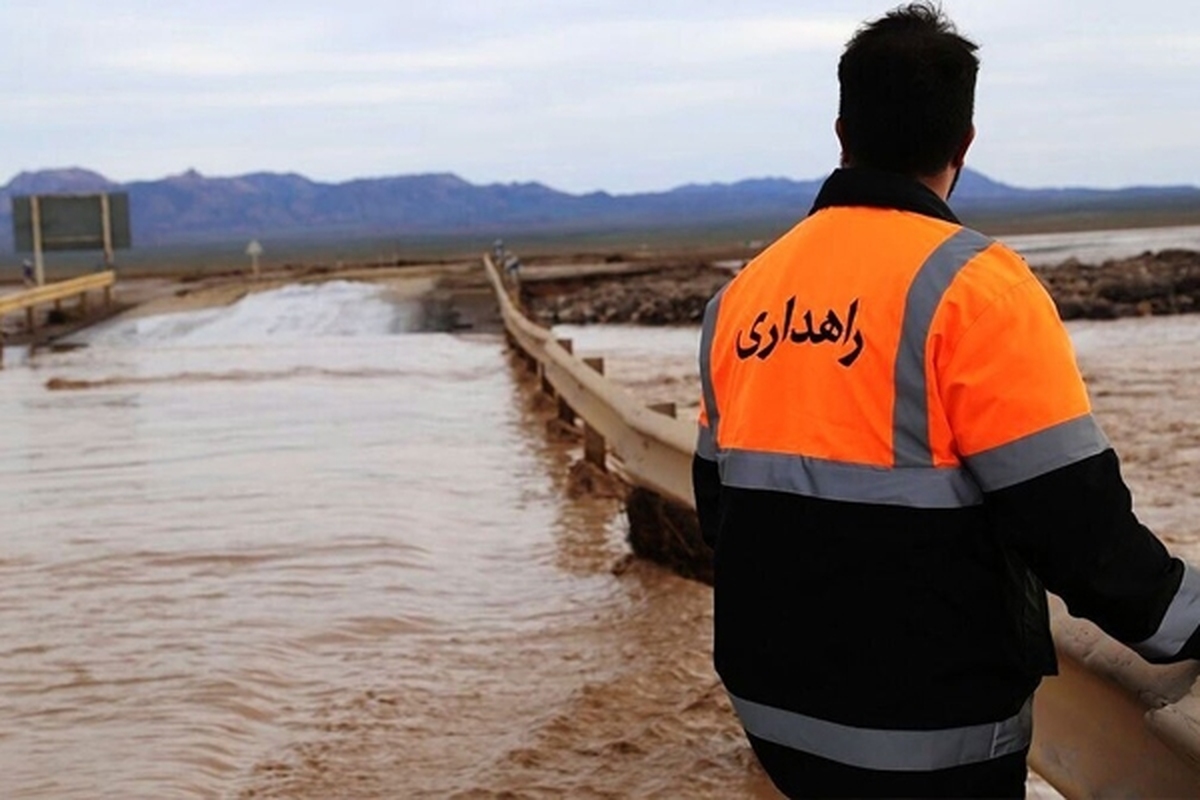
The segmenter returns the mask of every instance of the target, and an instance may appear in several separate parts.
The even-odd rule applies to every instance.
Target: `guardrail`
[[[47,284],[0,297],[0,317],[16,311],[25,310],[27,327],[32,331],[36,329],[37,320],[35,310],[37,306],[52,303],[59,309],[64,299],[77,296],[80,310],[86,313],[87,307],[87,291],[103,290],[105,306],[110,304],[112,299],[112,287],[115,283],[116,277],[114,271],[108,270],[64,281]]]
[[[605,379],[600,371],[572,354],[570,344],[555,339],[550,332],[528,320],[518,309],[490,259],[485,256],[486,271],[498,298],[508,334],[519,349],[537,362],[540,375],[553,389],[558,398],[583,419],[595,442],[597,436],[602,437],[607,448],[619,460],[622,470],[633,483],[651,490],[677,503],[692,505],[691,460],[696,437],[696,424],[676,419],[639,404],[627,393]]]
[[[1044,680],[1035,697],[1035,730],[1029,760],[1035,770],[1067,797],[1200,797],[1200,666],[1194,662],[1165,666],[1150,665],[1090,623],[1069,617],[1060,601],[1052,603],[1052,626],[1060,664],[1060,675]],[[483,262],[498,299],[510,342],[536,364],[545,386],[559,397],[560,407],[584,420],[586,450],[593,461],[610,451],[629,483],[656,493],[674,504],[695,511],[691,485],[691,465],[697,425],[654,412],[608,381],[593,366],[574,356],[569,345],[524,317],[488,256]]]

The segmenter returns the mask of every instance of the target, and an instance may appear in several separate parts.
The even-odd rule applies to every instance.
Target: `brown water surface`
[[[709,663],[709,589],[640,564],[614,575],[613,566],[625,554],[624,519],[613,500],[568,500],[563,481],[574,451],[545,436],[545,413],[497,337],[409,333],[408,311],[350,283],[273,292],[227,308],[126,321],[94,334],[83,350],[13,357],[0,376],[0,633],[0,795],[7,798],[206,797],[772,796],[739,736]]]

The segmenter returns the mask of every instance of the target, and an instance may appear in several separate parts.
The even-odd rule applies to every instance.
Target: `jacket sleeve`
[[[1122,478],[1116,453],[1109,450],[1015,485],[986,495],[991,515],[1004,541],[1017,552],[1050,591],[1062,597],[1073,615],[1088,618],[1151,662],[1167,662],[1200,657],[1200,581],[1195,570],[1169,555],[1162,543],[1135,517],[1131,507],[1131,495]]]
[[[971,316],[963,334],[947,348],[939,373],[942,398],[961,458],[983,489],[996,530],[1049,590],[1063,598],[1072,614],[1090,619],[1150,661],[1163,662],[1200,657],[1200,573],[1168,553],[1162,543],[1135,518],[1129,491],[1121,476],[1118,458],[1094,418],[1068,335],[1046,290],[1031,276],[987,300],[985,310]]]

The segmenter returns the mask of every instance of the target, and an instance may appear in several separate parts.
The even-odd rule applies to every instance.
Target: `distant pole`
[[[262,246],[257,240],[253,240],[247,245],[246,254],[251,257],[252,267],[252,274],[255,279],[260,278],[259,258],[264,251]]]
[[[44,285],[45,281],[43,248],[39,196],[33,195],[30,199],[32,229],[35,265],[35,281],[38,286]]]

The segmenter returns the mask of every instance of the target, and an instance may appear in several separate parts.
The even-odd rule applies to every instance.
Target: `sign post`
[[[32,234],[35,265],[35,282],[38,287],[45,284],[43,246],[39,197],[33,195],[30,199],[30,211],[32,222]]]
[[[259,258],[264,252],[262,245],[256,240],[252,240],[248,245],[246,249],[246,254],[251,257],[252,274],[255,279],[260,278]]]
[[[105,269],[112,268],[113,256],[112,218],[110,202],[108,194],[100,194],[103,240],[104,259]]]

